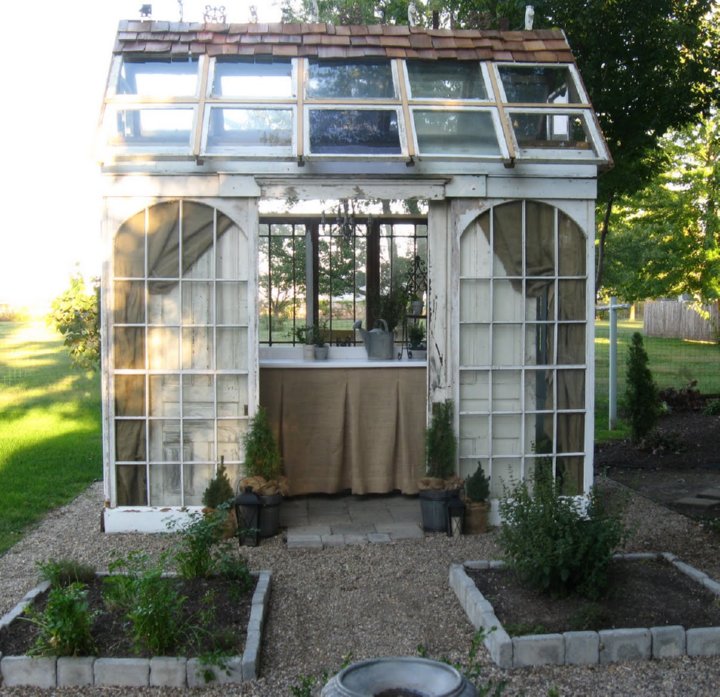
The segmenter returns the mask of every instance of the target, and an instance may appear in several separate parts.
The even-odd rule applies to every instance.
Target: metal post
[[[609,303],[609,430],[614,429],[617,419],[617,313],[616,298],[612,296]]]

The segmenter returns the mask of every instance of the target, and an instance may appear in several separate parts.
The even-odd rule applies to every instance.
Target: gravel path
[[[287,550],[280,539],[264,542],[260,548],[245,549],[251,569],[270,569],[273,573],[273,593],[263,656],[262,678],[256,682],[231,689],[207,688],[201,694],[277,697],[288,695],[300,677],[336,672],[347,656],[354,660],[385,655],[416,655],[420,646],[433,658],[465,659],[473,632],[447,583],[450,563],[499,556],[493,534],[455,539],[433,534],[423,540],[316,550]],[[502,671],[493,665],[483,648],[479,656],[488,680],[507,682],[503,695],[543,696],[553,687],[559,695],[696,696],[716,696],[720,689],[720,658],[672,660],[587,667],[559,667]],[[36,562],[52,558],[73,558],[104,567],[114,555],[141,548],[156,554],[170,543],[169,535],[104,535],[100,530],[101,484],[95,484],[68,506],[54,512],[0,559],[0,614],[8,610],[36,583]],[[627,520],[633,534],[626,548],[633,551],[670,551],[715,577],[720,579],[720,537],[708,534],[695,523],[612,483],[606,484],[628,496]],[[54,689],[56,695],[128,695],[128,689]],[[48,695],[43,690],[0,688],[0,695]],[[184,694],[177,690],[145,689],[132,694],[155,695]]]

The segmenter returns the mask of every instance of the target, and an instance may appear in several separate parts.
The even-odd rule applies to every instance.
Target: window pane
[[[159,61],[139,62],[123,61],[120,72],[117,87],[117,94],[128,94],[154,97],[181,96],[194,96],[197,91],[198,59],[184,59],[180,61]]]
[[[333,109],[329,110],[310,110],[310,149],[313,154],[400,154],[401,150],[398,127],[398,118],[396,110],[356,110]]]
[[[145,379],[143,375],[115,375],[115,416],[143,416],[145,412]]]
[[[413,116],[420,154],[442,154],[488,156],[500,156],[500,150],[491,114],[487,112],[472,111],[424,110],[414,109]]]
[[[145,420],[134,419],[132,420],[117,420],[115,424],[115,439],[116,461],[143,461],[146,459],[145,426]]]
[[[293,97],[294,93],[292,75],[292,66],[290,60],[252,61],[222,61],[218,60],[214,67],[213,96],[227,96],[251,98],[255,97],[264,98]]]
[[[508,102],[527,103],[580,103],[579,95],[568,66],[498,66],[499,72]]]
[[[522,148],[570,148],[587,150],[591,149],[591,142],[586,128],[584,115],[576,113],[522,113],[512,112],[511,121],[518,145]]]
[[[412,98],[428,98],[470,100],[487,100],[487,94],[479,63],[472,61],[454,61],[448,60],[428,61],[408,60],[407,66]]]
[[[214,383],[214,379],[212,375],[184,375],[182,378],[183,417],[196,417],[213,418],[215,413],[214,404],[215,388]]]
[[[565,214],[560,212],[558,218],[559,275],[564,276],[585,276],[586,260],[585,238],[579,226]]]
[[[150,387],[150,416],[179,416],[180,412],[179,397],[180,399],[179,378],[177,375],[154,375],[149,377]]]
[[[145,238],[144,234],[145,224],[145,213],[141,212],[134,216],[123,225],[115,236],[114,247],[114,277],[126,277],[143,278],[145,274]]]
[[[207,147],[209,152],[225,147],[254,149],[263,148],[272,148],[277,155],[281,148],[290,149],[292,145],[293,118],[291,109],[268,109],[213,107],[210,113]]]
[[[395,88],[393,82],[391,66],[389,60],[367,61],[349,61],[345,59],[341,61],[325,61],[311,60],[309,66],[309,75],[306,91],[307,98],[324,99],[334,98],[349,99],[380,99],[395,98]]]
[[[130,465],[122,465],[115,468],[116,477],[117,501],[119,506],[136,505],[146,505],[147,501],[146,490],[146,469],[144,465],[140,466]]]
[[[115,327],[113,331],[114,341],[114,360],[115,368],[122,369],[141,369],[145,368],[145,330],[141,327]]]
[[[167,108],[136,108],[120,109],[109,112],[108,119],[114,119],[114,123],[109,124],[108,143],[115,146],[130,145],[189,146],[194,116],[194,109],[185,107]]]
[[[540,411],[553,409],[553,370],[527,370],[525,374],[525,407],[526,411],[532,411],[536,410]]]
[[[558,347],[557,364],[585,364],[585,329],[584,324],[562,324],[558,326]]]
[[[585,406],[585,370],[557,370],[558,409],[583,409]]]
[[[144,283],[141,281],[115,281],[114,286],[114,306],[113,319],[116,324],[136,324],[143,323],[145,319],[145,294]]]
[[[180,474],[180,466],[177,464],[152,464],[149,468],[150,481],[149,485],[150,491],[150,505],[173,506],[181,505]]]

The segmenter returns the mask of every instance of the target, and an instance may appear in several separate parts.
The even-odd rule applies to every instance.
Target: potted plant
[[[226,539],[234,536],[237,529],[237,518],[232,504],[234,499],[234,492],[228,477],[224,462],[224,457],[221,457],[221,461],[214,476],[207,485],[202,497],[204,515],[222,515],[226,518],[223,528],[222,536]]]
[[[462,482],[454,473],[456,464],[457,442],[454,430],[454,415],[453,401],[449,399],[443,402],[433,403],[431,421],[425,435],[426,447],[426,476],[419,483],[419,494],[424,531],[442,532],[447,530],[448,518],[448,502],[453,497],[458,497]]]
[[[489,508],[490,508],[488,500],[490,488],[490,481],[485,475],[480,463],[478,463],[477,471],[465,480],[465,510],[464,531],[470,534],[480,534],[487,532]]]
[[[294,333],[297,339],[303,346],[303,360],[315,360],[315,347],[313,343],[312,336],[311,327],[305,326],[299,326],[295,328]]]
[[[414,358],[422,359],[426,358],[425,329],[424,325],[420,322],[412,322],[408,329],[409,352],[408,356]]]
[[[274,536],[279,530],[280,505],[283,497],[287,492],[287,481],[282,472],[282,461],[276,440],[272,432],[266,410],[260,406],[255,416],[251,419],[248,430],[244,437],[246,477],[239,482],[238,491],[243,492],[249,488],[260,497],[260,537],[264,538]]]
[[[328,358],[329,350],[327,343],[327,323],[323,322],[320,326],[314,325],[298,327],[294,332],[299,341],[305,344],[303,357],[307,360],[325,360]]]

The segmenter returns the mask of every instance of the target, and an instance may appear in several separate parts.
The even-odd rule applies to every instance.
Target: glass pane
[[[336,109],[321,110],[311,109],[309,113],[310,127],[310,149],[313,154],[400,154],[401,150],[398,127],[398,115],[394,109],[358,110]]]
[[[465,61],[444,60],[430,61],[408,60],[406,62],[411,91],[411,99],[424,98],[451,99],[464,100],[487,100],[487,94],[479,62]]]
[[[494,254],[493,271],[495,276],[522,276],[522,233],[523,211],[522,202],[515,202],[497,206],[494,211],[493,248]]]
[[[565,66],[514,66],[505,65],[497,67],[508,102],[527,103],[551,103],[555,104],[580,103],[580,98],[569,68]]]
[[[199,417],[212,418],[214,415],[214,383],[213,376],[209,375],[184,375],[182,381],[183,417]]]
[[[115,237],[114,244],[114,277],[145,278],[145,248],[144,243],[145,213],[141,212],[135,215],[120,228]]]
[[[212,368],[213,340],[213,335],[212,328],[200,327],[202,328],[183,328],[182,333],[182,367],[186,369],[203,370],[207,370]]]
[[[554,354],[553,350],[554,342],[554,325],[550,324],[539,324],[526,324],[525,365],[548,365],[554,363]]]
[[[420,154],[440,154],[499,157],[501,153],[492,117],[489,112],[470,111],[428,110],[413,109],[413,117]]]
[[[121,375],[115,375],[114,391],[115,393],[115,416],[144,416],[145,412],[145,379],[143,375]]]
[[[141,327],[114,327],[113,331],[114,343],[114,362],[115,368],[122,369],[145,369],[145,330]]]
[[[248,366],[247,329],[217,328],[217,369],[244,369]]]
[[[490,496],[493,498],[500,498],[508,495],[508,491],[520,480],[522,473],[522,465],[520,460],[515,458],[509,459],[505,458],[501,459],[493,458],[491,468],[491,477]]]
[[[174,420],[150,420],[149,424],[150,432],[150,462],[179,462],[181,458],[180,420],[172,419]]]
[[[322,61],[310,59],[309,72],[306,90],[306,97],[316,99],[380,99],[395,98],[395,91],[390,63],[388,60],[365,61],[339,60],[328,60]]]
[[[114,281],[114,297],[113,319],[116,324],[121,324],[128,323],[135,324],[144,323],[145,319],[144,284],[142,281]]]
[[[202,505],[202,500],[203,494],[209,482],[213,476],[215,467],[213,464],[185,464],[183,468],[184,498],[184,505]]]
[[[575,496],[583,493],[584,458],[579,456],[574,457],[558,457],[556,465],[556,479],[563,495],[570,496]]]
[[[490,364],[490,333],[489,326],[485,325],[461,325],[460,330],[460,363],[464,366],[478,366]]]
[[[489,405],[489,373],[486,371],[474,371],[464,370],[460,372],[460,410],[464,412],[470,411],[479,412],[487,412]]]
[[[559,296],[559,307],[558,311],[560,320],[584,320],[586,315],[586,284],[584,280],[558,280]]]
[[[213,287],[212,283],[206,282],[182,282],[182,321],[184,325],[188,325],[203,324],[201,325],[213,324]]]
[[[535,202],[530,201],[526,203],[526,272],[528,276],[549,276],[555,274],[555,237],[554,233],[555,211],[553,207]]]
[[[526,438],[525,449],[527,454],[541,455],[544,454],[551,455],[553,452],[553,423],[554,419],[553,414],[530,414],[526,416]],[[544,460],[549,462],[551,458],[538,458],[538,462]]]
[[[177,279],[180,275],[179,252],[179,233],[180,229],[179,220],[179,201],[158,204],[148,209],[148,276],[152,278],[164,278]]]
[[[526,411],[536,411],[549,410],[553,409],[553,370],[528,370],[525,374],[525,407]]]
[[[247,413],[248,399],[248,394],[247,377],[240,375],[217,375],[217,415],[223,417],[242,416]]]
[[[146,470],[145,466],[122,465],[115,468],[117,495],[117,501],[119,506],[128,506],[147,505],[146,482]]]
[[[490,287],[490,281],[486,280],[480,280],[460,279],[460,321],[470,321],[485,322],[491,320]]]
[[[558,216],[559,254],[559,276],[584,276],[586,267],[585,237],[577,224],[563,213],[559,212]]]
[[[522,321],[524,312],[524,303],[522,295],[522,282],[519,280],[514,281],[504,280],[493,280],[493,301],[492,305],[493,317],[494,321]]]
[[[584,414],[572,414],[562,413],[557,415],[557,452],[584,452]]]
[[[210,420],[203,420],[199,421],[191,420],[183,420],[183,452],[185,461],[215,461],[214,445],[215,441],[214,432],[214,422]]]
[[[558,326],[558,349],[557,364],[585,364],[585,326],[582,324],[563,324]]]
[[[492,358],[492,364],[500,366],[521,365],[522,349],[522,325],[494,325],[492,347],[493,351]]]
[[[153,375],[149,377],[150,389],[150,416],[165,416],[167,417],[180,415],[180,404],[179,375]]]
[[[107,122],[108,128],[108,144],[118,146],[190,146],[194,113],[194,109],[189,107],[166,107],[148,108],[132,108],[108,110]]]
[[[178,325],[180,322],[180,285],[177,281],[148,282],[148,321],[151,324],[166,325]]]
[[[522,415],[495,415],[492,419],[492,451],[494,455],[509,455],[520,454],[521,448],[521,437]]]
[[[486,456],[489,452],[489,416],[465,415],[460,415],[460,432],[459,453],[460,457],[477,457]]]
[[[180,466],[177,464],[154,464],[149,467],[150,483],[149,487],[150,491],[150,498],[149,505],[164,506],[178,506],[182,504],[181,495],[181,487]]]
[[[150,369],[155,370],[175,370],[180,367],[179,352],[179,330],[176,328],[154,327],[148,327],[149,365]]]
[[[585,409],[585,370],[558,370],[557,375],[558,386],[557,391],[558,409]]]
[[[293,124],[293,112],[289,109],[269,109],[214,107],[210,110],[207,148],[209,152],[226,147],[254,149],[263,148],[272,148],[278,155],[283,148],[289,155],[292,144]]]
[[[294,83],[292,79],[292,63],[288,60],[249,60],[231,61],[216,59],[212,92],[213,96],[226,96],[250,98],[271,98],[294,97]]]
[[[180,61],[149,61],[145,62],[124,60],[121,67],[117,87],[117,93],[157,97],[180,96],[192,96],[196,94],[197,90],[198,60],[184,58]]]
[[[521,400],[522,380],[520,371],[494,371],[492,375],[492,411],[521,411]]]
[[[133,419],[131,420],[116,420],[115,425],[115,453],[117,461],[145,461],[146,457],[145,426],[145,420]]]
[[[217,421],[218,431],[218,459],[223,458],[227,461],[233,461],[238,462],[242,459],[243,447],[243,437],[246,421],[221,419]],[[236,483],[231,481],[231,485]]]
[[[213,238],[214,216],[213,209],[208,206],[189,202],[184,202],[182,209],[182,273],[184,278],[212,278],[215,266],[213,256]]]
[[[229,283],[217,283],[216,288],[216,303],[217,323],[220,325],[231,324],[235,325],[240,324],[247,325],[248,321],[248,310],[247,287],[246,283]]]
[[[241,273],[248,268],[243,262],[247,253],[246,247],[247,243],[245,236],[241,235],[238,227],[232,224],[226,216],[218,213],[217,220],[216,274],[217,279],[239,279],[247,277],[247,272]]]
[[[521,113],[513,112],[510,116],[517,143],[522,148],[570,148],[587,150],[591,149],[591,141],[585,123],[584,115],[576,113]]]
[[[533,279],[527,279],[526,284],[525,319],[537,321],[551,321],[555,319],[555,280],[546,281]]]
[[[461,277],[475,277],[479,278],[490,277],[491,273],[490,224],[490,213],[486,212],[480,215],[464,232],[461,239],[460,270]]]

